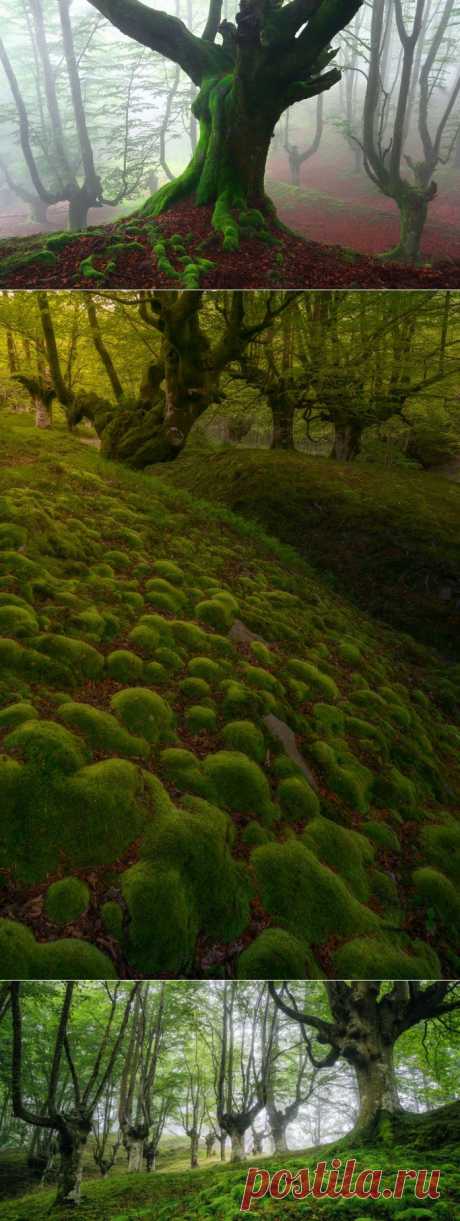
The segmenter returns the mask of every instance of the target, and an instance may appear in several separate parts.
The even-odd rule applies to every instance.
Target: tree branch
[[[138,0],[88,0],[95,8],[123,33],[178,64],[196,85],[200,85],[204,77],[224,69],[232,63],[229,54],[221,47],[213,45],[208,39],[195,37],[186,27],[182,21],[163,12],[149,8]]]

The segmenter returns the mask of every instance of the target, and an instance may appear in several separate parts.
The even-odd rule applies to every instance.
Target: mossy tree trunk
[[[399,211],[400,221],[400,234],[399,241],[393,249],[381,257],[385,259],[402,262],[412,265],[418,263],[421,257],[421,242],[425,225],[427,219],[429,202],[433,197],[433,193],[411,190],[407,188],[402,194],[396,193],[395,198]]]
[[[363,428],[361,424],[357,421],[346,424],[340,424],[336,423],[335,428],[333,447],[331,453],[331,457],[342,462],[351,462],[360,454]]]
[[[294,449],[294,429],[295,407],[294,403],[285,395],[279,397],[268,395],[272,418],[272,432],[271,449],[277,449],[290,450]]]
[[[134,0],[90,0],[94,7],[127,35],[176,62],[200,90],[192,106],[200,127],[200,137],[189,166],[180,177],[161,188],[144,206],[144,212],[156,216],[186,196],[195,204],[213,204],[212,226],[222,235],[225,249],[236,249],[241,231],[264,228],[264,214],[271,210],[264,191],[265,165],[276,121],[291,104],[327,90],[341,78],[336,67],[324,72],[335,52],[330,50],[331,39],[351,20],[363,0],[320,0],[312,5],[310,0],[296,0],[282,8],[275,0],[241,0],[235,23],[221,20],[221,0],[210,0],[209,16],[201,40],[176,19],[150,9]],[[218,32],[223,43],[215,43]]]
[[[74,1120],[67,1119],[59,1131],[60,1161],[58,1172],[58,1182],[55,1206],[69,1208],[78,1206],[80,1202],[81,1186],[83,1170],[83,1157],[85,1148],[91,1128],[91,1120],[84,1116]]]
[[[189,1134],[190,1136],[190,1163],[191,1169],[198,1168],[199,1139],[199,1134],[197,1129],[192,1129]]]
[[[274,1153],[283,1153],[288,1151],[287,1134],[287,1121],[279,1117],[275,1118],[274,1114],[269,1112],[270,1126],[274,1149]]]

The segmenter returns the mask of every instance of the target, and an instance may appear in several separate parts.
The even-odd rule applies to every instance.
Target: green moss
[[[293,839],[283,844],[271,844],[256,848],[250,857],[257,877],[262,902],[267,911],[294,933],[310,943],[321,943],[340,929],[345,936],[378,928],[379,921],[375,914],[354,899],[344,881],[317,860],[316,856],[299,842]]]
[[[177,672],[183,668],[183,662],[179,653],[172,649],[165,646],[159,646],[155,652],[155,657],[162,665],[166,669],[172,672]]]
[[[130,919],[129,930],[128,953],[130,964],[149,977],[164,973],[176,975],[185,973],[193,961],[194,949],[199,926],[197,914],[190,890],[178,869],[160,866],[147,860],[141,860],[124,874],[122,880],[122,892],[128,907]]]
[[[181,586],[184,581],[184,574],[182,570],[177,564],[172,561],[163,559],[154,561],[154,568],[159,577],[164,578],[172,584]]]
[[[127,760],[110,759],[87,766],[68,779],[60,794],[65,821],[60,830],[60,841],[56,845],[57,850],[60,846],[73,866],[86,867],[109,863],[118,858],[139,835],[144,828],[149,815],[137,799],[142,793],[142,783],[139,770]]]
[[[102,904],[100,911],[102,922],[107,932],[117,940],[121,941],[123,938],[123,913],[119,904],[113,899]]]
[[[222,681],[221,688],[224,692],[223,707],[224,718],[230,720],[254,716],[259,711],[259,697],[257,693],[249,690],[241,683],[235,680],[231,679]]]
[[[51,979],[117,979],[117,973],[110,959],[94,946],[85,941],[77,939],[63,939],[37,947],[36,962],[34,978]]]
[[[150,743],[155,745],[168,736],[172,725],[173,713],[168,703],[158,694],[143,688],[133,687],[119,692],[111,698],[111,706],[115,712],[130,732],[140,735]]]
[[[169,681],[169,676],[167,670],[157,661],[145,662],[144,675],[145,682],[154,686],[167,684]]]
[[[228,722],[223,731],[223,738],[226,749],[232,751],[237,751],[247,755],[261,765],[264,761],[266,752],[264,734],[254,722],[246,720]]]
[[[11,522],[2,522],[0,525],[0,550],[7,550],[19,548],[25,545],[27,538],[27,530],[23,527]]]
[[[310,785],[300,775],[291,775],[282,780],[277,791],[277,798],[285,817],[293,821],[303,821],[316,816],[320,811],[320,805],[318,797]]]
[[[421,845],[430,863],[436,866],[456,884],[460,885],[460,826],[454,824],[446,826],[427,826],[421,830]]]
[[[344,661],[351,665],[359,664],[361,660],[361,653],[359,648],[355,643],[344,641],[338,645],[338,654]]]
[[[308,698],[313,698],[318,695],[322,695],[330,699],[336,699],[340,697],[340,691],[332,678],[325,674],[312,664],[298,659],[292,659],[288,664],[288,671],[305,684],[308,692]]]
[[[371,938],[362,937],[351,941],[342,946],[334,955],[334,968],[337,978],[358,979],[440,979],[441,971],[438,957],[431,947],[420,941],[409,943],[404,939],[399,947],[388,938],[381,937]]]
[[[264,774],[255,762],[244,754],[236,751],[220,751],[206,757],[203,763],[203,771],[215,790],[217,802],[234,811],[255,812],[271,820],[274,814],[268,782]]]
[[[36,617],[32,610],[28,610],[14,605],[2,605],[0,608],[0,636],[12,636],[21,639],[34,636],[38,630],[38,622]]]
[[[185,749],[172,747],[161,752],[161,767],[165,776],[182,791],[205,797],[212,797],[212,787],[208,779],[204,776],[198,759],[192,752]]]
[[[379,847],[382,847],[392,852],[400,853],[401,847],[398,837],[393,829],[387,823],[370,820],[363,822],[361,829],[363,834]]]
[[[216,713],[212,708],[200,705],[192,705],[187,709],[186,716],[186,722],[189,729],[194,733],[198,733],[204,731],[212,732],[216,728],[217,720]]]
[[[206,623],[220,631],[224,631],[230,627],[235,616],[229,607],[215,598],[211,599],[203,600],[198,603],[195,609],[196,616],[201,621]]]
[[[316,703],[313,708],[313,712],[315,720],[315,725],[318,730],[324,730],[329,731],[333,734],[343,732],[345,721],[343,712],[339,709],[331,705],[324,703]]]
[[[38,720],[31,720],[23,723],[5,738],[4,744],[7,749],[17,751],[26,762],[32,764],[34,768],[49,774],[54,772],[71,773],[83,766],[88,757],[87,752],[80,741],[65,728],[52,721]]]
[[[239,956],[236,968],[237,979],[270,979],[279,980],[302,979],[306,977],[306,960],[311,957],[307,948],[300,940],[284,930],[268,928],[264,930]]]
[[[140,757],[149,758],[149,747],[145,738],[133,736],[122,728],[114,716],[83,703],[67,703],[59,706],[57,716],[67,725],[81,732],[90,748],[110,753],[115,753],[128,757]]]
[[[221,679],[222,675],[222,667],[210,658],[197,656],[191,659],[188,664],[187,668],[190,675],[194,678],[198,677],[211,684]]]
[[[311,822],[302,836],[302,840],[306,847],[315,852],[319,859],[340,874],[348,883],[353,894],[362,902],[366,902],[370,894],[370,886],[366,866],[372,862],[374,850],[365,837],[355,831],[344,828],[325,818],[316,818]]]
[[[425,903],[439,915],[447,927],[460,931],[460,899],[457,888],[444,874],[432,867],[423,867],[414,871],[413,880],[417,897]]]
[[[136,655],[128,650],[120,649],[114,651],[108,655],[106,662],[107,670],[110,677],[121,683],[127,683],[134,682],[142,677],[143,669],[143,664],[141,659]]]
[[[149,627],[145,624],[140,623],[136,627],[132,629],[128,636],[130,643],[140,648],[147,657],[153,657],[160,641],[160,635],[156,628]]]
[[[52,884],[47,891],[45,901],[45,912],[49,919],[55,923],[64,925],[77,919],[88,907],[90,900],[90,891],[86,884],[80,879],[76,877],[67,877]]]
[[[281,690],[280,685],[276,678],[268,671],[261,667],[246,665],[244,669],[245,677],[249,685],[262,690],[277,693]]]
[[[175,640],[182,644],[188,649],[194,649],[199,650],[205,648],[208,643],[209,639],[208,635],[199,627],[195,623],[181,620],[170,620],[168,625],[173,635]]]
[[[242,833],[242,842],[248,845],[253,846],[270,842],[273,838],[273,833],[256,821],[251,819],[247,824]]]
[[[130,569],[132,562],[132,557],[123,551],[118,549],[115,549],[105,552],[105,560],[115,571],[125,572]]]
[[[20,979],[29,979],[33,968],[36,944],[32,932],[24,925],[9,919],[0,918],[0,976],[1,980]]]
[[[68,637],[54,634],[48,634],[33,640],[34,649],[61,662],[83,678],[88,679],[96,679],[100,677],[104,664],[104,658],[94,647],[85,642]]]
[[[35,709],[30,703],[24,702],[16,702],[0,710],[0,728],[14,728],[28,721],[38,718],[38,714]]]
[[[413,782],[395,767],[391,766],[383,770],[375,780],[373,788],[373,796],[376,806],[411,812],[417,804],[417,791]]]
[[[197,699],[206,698],[211,695],[211,688],[209,684],[204,678],[194,677],[190,677],[182,680],[179,684],[179,690],[189,699]]]
[[[181,610],[185,604],[185,599],[182,593],[176,587],[161,578],[154,578],[146,583],[145,590],[145,596],[148,601],[162,609],[174,614]]]

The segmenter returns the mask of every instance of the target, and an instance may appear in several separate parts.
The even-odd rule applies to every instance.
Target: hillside
[[[460,554],[458,544],[460,513],[460,487],[444,479],[424,472],[359,463],[339,463],[291,452],[237,448],[227,448],[210,454],[187,451],[165,471],[171,483],[253,519],[282,541],[292,544],[331,587],[351,598],[356,604],[377,617],[460,660]]]
[[[430,650],[373,621],[331,590],[297,554],[242,518],[194,499],[165,481],[109,463],[58,427],[44,433],[34,430],[28,416],[1,416],[0,632],[3,819],[0,838],[0,975],[28,978],[236,974],[241,976],[435,977],[458,970],[459,878],[459,731],[452,723],[459,674]]]
[[[460,1202],[460,1181],[456,1146],[445,1145],[441,1156],[437,1150],[428,1157],[428,1165],[441,1169],[440,1200],[416,1202],[411,1182],[402,1200],[363,1200],[311,1199],[306,1202],[288,1199],[281,1202],[268,1198],[252,1201],[249,1214],[239,1211],[250,1161],[237,1167],[226,1164],[177,1173],[173,1170],[154,1174],[113,1172],[104,1180],[86,1181],[78,1214],[82,1221],[138,1221],[204,1221],[211,1218],[215,1221],[236,1221],[244,1215],[268,1217],[271,1221],[281,1218],[332,1221],[337,1217],[360,1221],[456,1221]],[[380,1188],[393,1189],[397,1167],[427,1168],[427,1151],[414,1146],[391,1146],[388,1151],[354,1148],[347,1151],[346,1141],[335,1149],[342,1162],[342,1170],[347,1156],[356,1160],[356,1175],[368,1166],[385,1171]],[[44,1221],[49,1215],[55,1193],[54,1189],[41,1189],[0,1205],[0,1221]],[[302,1168],[308,1168],[312,1177],[319,1159],[326,1159],[329,1169],[334,1147],[284,1154],[283,1166],[294,1175]],[[258,1157],[253,1164],[269,1170],[272,1175],[280,1167],[279,1157]],[[55,1221],[70,1221],[76,1211],[53,1207]]]

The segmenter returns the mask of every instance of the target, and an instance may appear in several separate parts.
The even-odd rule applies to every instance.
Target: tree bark
[[[359,1113],[355,1128],[355,1132],[371,1133],[375,1128],[382,1114],[391,1114],[398,1113],[401,1109],[397,1089],[393,1060],[393,1045],[385,1046],[380,1039],[366,1063],[356,1063],[355,1068],[359,1094]]]
[[[362,428],[358,423],[341,426],[336,424],[333,448],[330,456],[338,461],[347,462],[353,461],[358,455],[361,448]]]
[[[272,1139],[275,1153],[283,1153],[288,1151],[287,1136],[287,1124],[278,1118],[276,1121],[269,1108],[267,1108],[269,1119]]]
[[[294,437],[293,433],[295,409],[293,404],[286,402],[285,398],[275,399],[269,397],[269,402],[272,415],[272,432],[271,449],[294,450]]]
[[[52,424],[52,417],[51,402],[48,406],[43,400],[36,396],[35,401],[35,424],[37,428],[44,429],[50,427]]]
[[[190,1157],[190,1164],[192,1169],[197,1168],[198,1166],[199,1137],[197,1132],[193,1131],[191,1136]]]
[[[402,198],[396,200],[400,216],[400,237],[397,246],[382,257],[389,260],[398,261],[412,265],[420,261],[421,256],[420,249],[423,232],[428,213],[428,205],[432,195],[428,197],[415,191],[411,191],[404,194]]]
[[[72,193],[69,198],[68,221],[68,229],[78,231],[87,227],[87,216],[90,203],[84,187]]]
[[[58,1172],[58,1181],[57,1194],[54,1207],[76,1207],[80,1202],[81,1186],[83,1170],[83,1157],[85,1148],[91,1128],[90,1121],[83,1120],[73,1123],[67,1119],[59,1131],[60,1161]]]
[[[237,1129],[233,1129],[230,1134],[231,1138],[231,1156],[230,1158],[231,1162],[237,1162],[243,1160],[245,1153],[244,1131]]]

